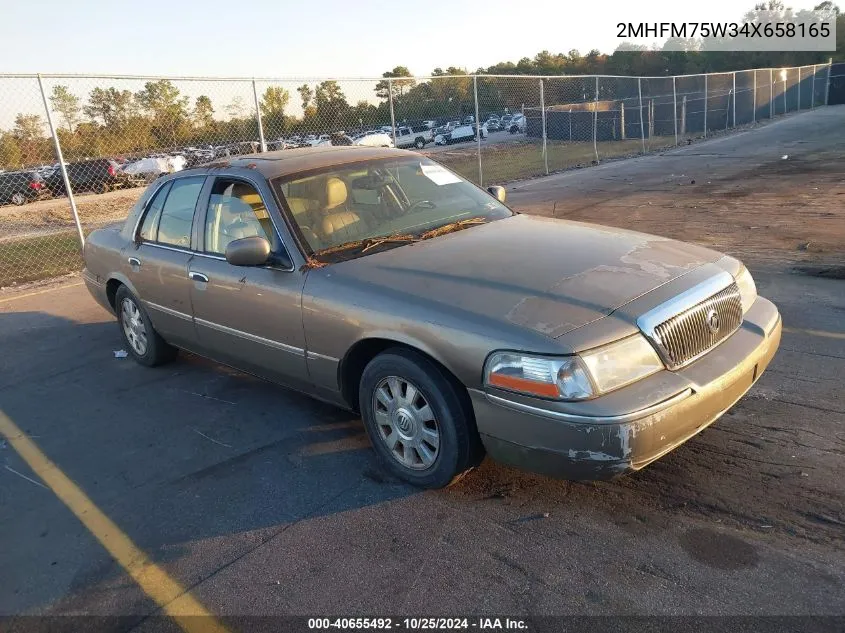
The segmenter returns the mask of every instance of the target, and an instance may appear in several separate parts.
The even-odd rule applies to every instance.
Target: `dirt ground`
[[[838,106],[780,119],[741,133],[670,150],[655,155],[601,165],[597,167],[509,185],[510,203],[523,212],[617,226],[694,242],[759,262],[841,266],[845,261],[845,142],[841,142],[845,108]]]

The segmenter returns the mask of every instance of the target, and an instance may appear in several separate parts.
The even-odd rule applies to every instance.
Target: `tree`
[[[287,90],[278,86],[270,86],[265,90],[260,103],[260,108],[266,129],[271,133],[282,133],[285,129],[285,109],[288,104],[290,96]]]
[[[135,94],[135,99],[142,108],[152,115],[152,132],[159,142],[165,145],[175,145],[185,135],[188,124],[188,97],[181,97],[178,89],[168,80],[146,82],[144,89]]]
[[[12,133],[18,140],[23,142],[30,141],[39,140],[44,137],[44,124],[42,118],[38,115],[27,115],[20,113],[16,116],[14,127]]]
[[[288,104],[290,96],[287,90],[281,87],[275,86],[269,86],[264,93],[260,105],[262,115],[267,116],[274,116],[283,115],[284,111]]]
[[[303,84],[296,89],[299,94],[301,99],[302,107],[303,111],[307,111],[310,106],[312,101],[314,97],[314,93],[308,84]]]
[[[99,122],[108,127],[118,127],[124,125],[131,115],[133,108],[133,94],[128,90],[119,91],[112,87],[104,90],[98,87],[93,89],[89,95],[88,104],[83,107],[83,112],[92,122]]]
[[[232,100],[230,104],[225,107],[230,119],[241,119],[245,117],[246,106],[242,97],[237,94]]]
[[[314,99],[316,107],[316,115],[322,125],[328,128],[335,128],[342,125],[350,109],[350,107],[338,83],[333,80],[326,80],[316,86]]]
[[[52,109],[61,115],[67,129],[72,133],[80,120],[80,99],[69,91],[68,87],[63,85],[54,85],[50,98]]]
[[[210,98],[205,95],[201,95],[196,98],[193,113],[193,120],[196,127],[203,128],[213,127],[214,123],[214,117],[213,119],[214,110]]]
[[[4,133],[0,132],[0,167],[7,169],[12,168],[17,168],[22,166],[22,157],[20,145],[15,137],[10,133]]]
[[[386,78],[376,83],[375,92],[379,98],[387,100],[389,97],[389,88],[392,86],[393,98],[400,98],[404,95],[406,91],[412,88],[416,85],[416,80],[412,78],[411,73],[407,67],[403,66],[397,66],[393,70],[384,72],[382,77]],[[389,77],[392,81],[387,81]]]
[[[49,154],[49,141],[45,136],[43,119],[38,115],[30,115],[19,113],[15,119],[12,135],[20,148],[21,162],[26,163],[32,163],[43,162]]]

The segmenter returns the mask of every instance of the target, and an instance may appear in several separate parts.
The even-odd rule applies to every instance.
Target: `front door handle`
[[[141,267],[141,260],[135,257],[128,257],[127,261],[130,266],[137,267]]]
[[[204,274],[199,272],[193,271],[189,271],[188,276],[190,280],[207,283],[209,281],[208,277]]]

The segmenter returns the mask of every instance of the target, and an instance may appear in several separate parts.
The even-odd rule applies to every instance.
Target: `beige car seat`
[[[325,191],[325,204],[323,210],[324,217],[321,224],[321,228],[328,241],[335,244],[357,239],[364,228],[357,213],[348,210],[346,205],[348,196],[347,187],[343,180],[336,177],[330,177],[326,180]]]

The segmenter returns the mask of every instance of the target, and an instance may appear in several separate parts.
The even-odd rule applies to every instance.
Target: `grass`
[[[22,283],[50,278],[77,271],[83,266],[78,235],[74,231],[45,236],[0,242],[0,288],[14,283]]]
[[[528,142],[486,147],[482,146],[482,171],[485,184],[504,183],[514,180],[545,175],[546,171],[546,163],[542,154],[542,145],[537,142]],[[593,164],[596,158],[593,143],[547,142],[548,172]],[[478,182],[478,159],[474,149],[436,154],[431,157],[473,182]],[[597,147],[600,160],[641,153],[642,149],[642,142],[639,138],[630,140],[598,142]],[[673,139],[652,138],[646,142],[653,148],[675,144]]]

